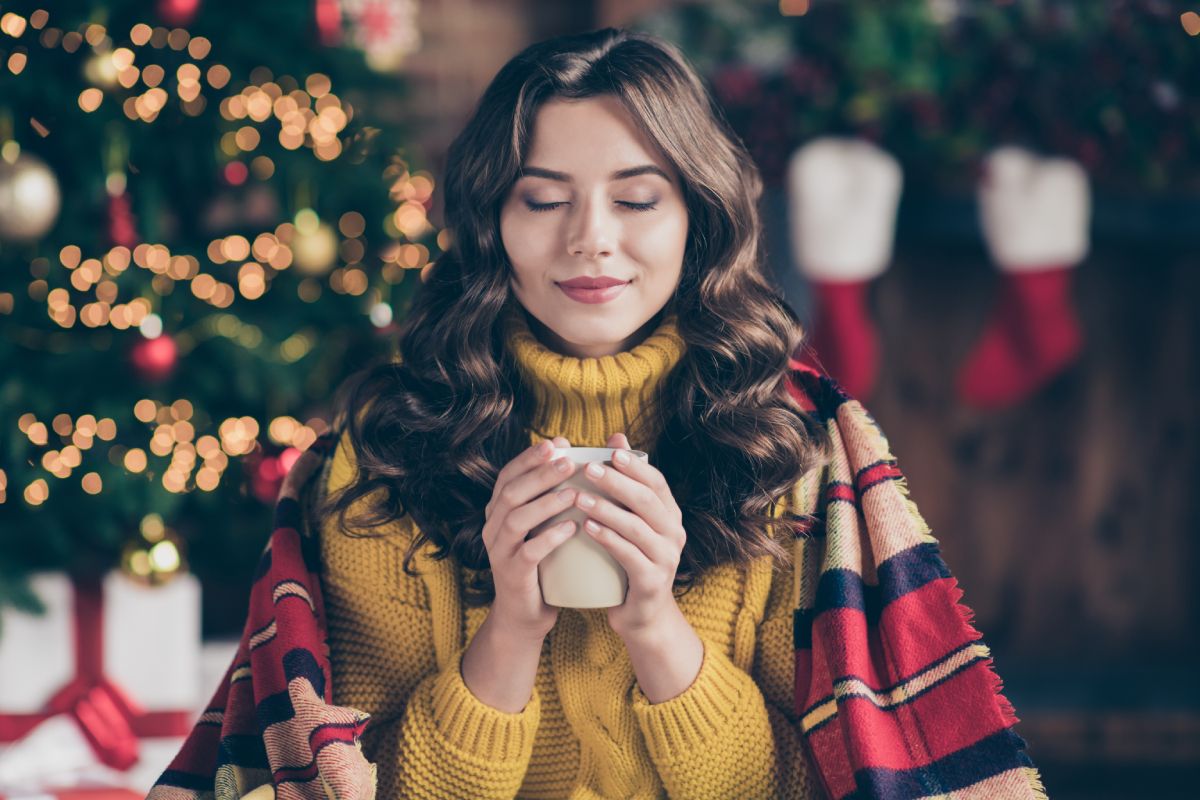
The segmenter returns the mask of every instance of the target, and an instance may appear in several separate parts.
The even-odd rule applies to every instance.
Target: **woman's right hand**
[[[495,596],[490,614],[494,623],[510,634],[540,643],[554,626],[560,610],[543,602],[537,569],[540,561],[575,533],[576,523],[568,521],[525,540],[530,531],[551,517],[571,507],[575,499],[575,489],[566,489],[564,496],[548,491],[574,473],[575,464],[564,457],[550,462],[552,446],[565,447],[570,445],[564,437],[558,437],[527,449],[504,466],[498,475],[491,500],[485,509],[485,524],[481,533],[488,554],[495,588]]]

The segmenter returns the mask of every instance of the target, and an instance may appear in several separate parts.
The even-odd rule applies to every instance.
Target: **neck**
[[[624,431],[634,449],[646,450],[657,437],[657,402],[659,390],[664,380],[686,351],[686,345],[678,332],[676,314],[661,312],[626,341],[637,341],[619,352],[595,356],[568,356],[548,346],[538,337],[526,312],[515,302],[505,314],[506,343],[517,364],[524,384],[534,395],[536,403],[531,435],[533,440],[563,436],[574,446],[605,446],[610,435]]]

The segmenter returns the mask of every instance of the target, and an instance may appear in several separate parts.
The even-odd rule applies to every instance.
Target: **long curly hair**
[[[652,451],[683,512],[687,541],[677,570],[676,589],[686,592],[705,569],[724,563],[746,564],[769,553],[781,569],[791,554],[767,532],[774,503],[829,451],[826,430],[794,401],[784,387],[788,358],[802,345],[802,325],[764,271],[758,208],[763,182],[756,166],[694,69],[672,43],[644,33],[608,28],[534,43],[506,63],[486,89],[468,122],[449,148],[443,181],[446,223],[453,243],[430,271],[400,329],[396,356],[361,369],[339,392],[336,420],[348,433],[358,469],[350,484],[321,501],[318,514],[336,514],[340,532],[362,536],[407,514],[418,530],[403,559],[406,573],[418,548],[432,541],[436,561],[453,555],[471,571],[463,594],[471,607],[491,603],[495,593],[481,532],[499,469],[529,446],[534,402],[504,341],[504,313],[517,302],[510,288],[511,268],[500,237],[500,207],[520,173],[539,107],[551,98],[615,97],[681,175],[690,224],[678,290],[664,310],[675,312],[687,352],[661,383],[656,408],[660,423]]]

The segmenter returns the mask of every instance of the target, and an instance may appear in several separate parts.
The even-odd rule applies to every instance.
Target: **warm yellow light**
[[[173,572],[180,567],[180,556],[173,542],[169,541],[161,541],[152,547],[149,552],[149,559],[154,569],[160,572]]]
[[[144,46],[151,38],[153,31],[150,26],[143,23],[140,23],[133,26],[130,32],[130,39],[136,46]]]
[[[142,422],[147,423],[154,421],[157,410],[157,404],[152,400],[147,398],[138,401],[134,407],[134,414],[137,419]]]
[[[0,19],[0,31],[14,38],[19,38],[25,31],[27,22],[25,18],[13,12],[7,12]]]
[[[207,57],[211,50],[211,43],[206,37],[193,37],[188,44],[188,53],[190,57],[197,60],[201,60]]]
[[[163,519],[159,514],[151,512],[145,515],[142,519],[139,526],[140,533],[148,542],[157,542],[162,540],[165,534],[165,527]]]
[[[351,211],[343,214],[339,219],[338,225],[339,229],[343,235],[349,238],[356,238],[363,235],[366,226],[365,219],[362,214],[356,211]]]
[[[101,104],[103,99],[103,92],[99,89],[94,87],[83,90],[78,97],[78,104],[82,110],[89,113],[97,110]]]
[[[196,443],[196,450],[200,457],[207,459],[216,453],[220,451],[220,443],[216,438],[210,435],[204,435],[199,438]]]
[[[246,237],[239,235],[232,235],[225,238],[222,247],[222,251],[225,257],[229,261],[238,261],[246,259],[249,255],[250,251],[250,243]]]
[[[81,480],[81,484],[84,491],[89,494],[94,495],[99,494],[102,490],[102,480],[100,475],[96,472],[89,472],[84,475]]]
[[[310,95],[315,98],[320,98],[329,92],[331,88],[331,81],[329,77],[320,73],[314,73],[306,78],[305,83],[305,88]]]
[[[196,486],[203,491],[213,491],[219,483],[220,479],[220,473],[216,470],[204,465],[196,474],[195,478]]]
[[[26,433],[32,444],[41,445],[45,445],[48,441],[48,429],[44,422],[33,422]]]
[[[27,503],[34,506],[39,505],[46,501],[49,495],[48,484],[45,479],[37,478],[24,489],[24,497]]]
[[[146,468],[148,461],[145,452],[139,448],[133,448],[126,453],[124,457],[124,467],[131,472],[138,473],[142,472]]]
[[[224,88],[228,83],[231,78],[231,73],[228,68],[219,64],[210,67],[205,75],[208,82],[213,88],[220,89]]]

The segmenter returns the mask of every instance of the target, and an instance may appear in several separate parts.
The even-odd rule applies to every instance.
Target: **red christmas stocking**
[[[1035,393],[1076,359],[1082,349],[1083,337],[1071,296],[1073,267],[1054,267],[1033,271],[1004,272],[1002,276],[1000,295],[980,340],[967,359],[958,376],[957,389],[962,401],[978,408],[995,409],[1014,405]]]
[[[874,386],[878,365],[878,331],[869,314],[867,304],[868,280],[850,282],[814,281],[810,283],[814,296],[816,311],[811,335],[799,354],[800,361],[830,375],[853,397],[863,398],[869,395]]]
[[[902,172],[897,159],[868,141],[853,138],[819,137],[800,147],[789,159],[788,174],[789,225],[794,263],[812,288],[815,305],[815,317],[810,338],[795,356],[803,363],[832,376],[853,397],[866,398],[874,387],[878,363],[879,337],[867,305],[867,290],[872,281],[885,272],[891,261],[897,211],[902,185]]]
[[[956,383],[960,400],[979,408],[996,409],[1016,404],[1035,393],[1077,358],[1084,342],[1071,297],[1072,275],[1088,252],[1091,200],[1087,174],[1079,163],[1065,158],[1043,157],[1018,146],[1002,146],[986,154],[977,188],[981,225],[990,255],[1002,274],[999,296],[981,339],[960,370]]]

